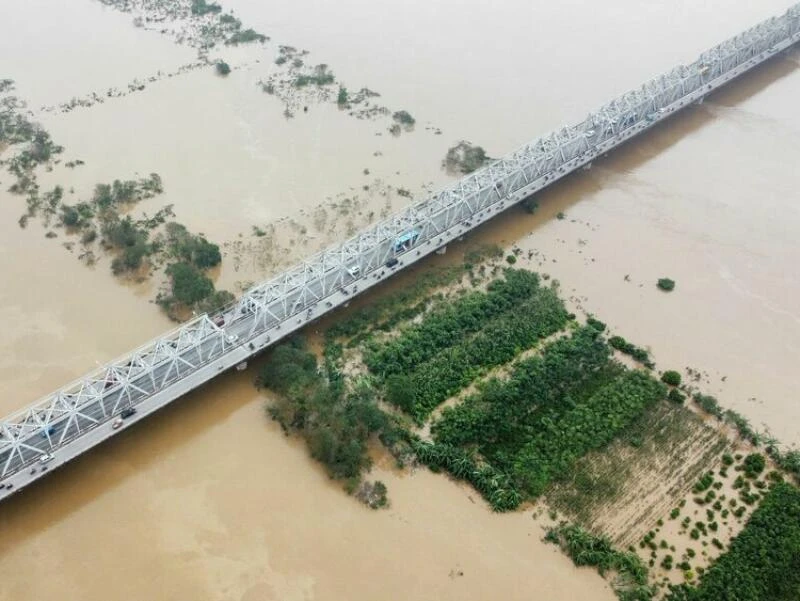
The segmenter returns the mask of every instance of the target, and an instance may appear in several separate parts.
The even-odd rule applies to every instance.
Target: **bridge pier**
[[[445,245],[435,251],[436,254],[439,255],[443,255],[446,253],[447,247],[446,245]]]

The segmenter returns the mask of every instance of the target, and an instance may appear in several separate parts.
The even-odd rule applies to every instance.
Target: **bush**
[[[664,291],[672,291],[675,287],[675,282],[668,278],[662,278],[658,280],[657,285],[658,288]]]
[[[764,471],[766,465],[764,456],[759,453],[754,453],[746,456],[743,463],[744,472],[747,477],[753,479],[755,478]]]
[[[679,386],[681,382],[681,376],[679,372],[672,370],[668,370],[663,373],[661,377],[661,381],[670,386]]]
[[[490,160],[483,148],[462,140],[452,147],[448,149],[442,166],[450,172],[465,174],[469,174],[483,166],[486,162]]]
[[[226,76],[231,72],[230,66],[224,61],[221,60],[216,62],[216,71],[219,75]]]
[[[73,207],[66,205],[62,206],[62,222],[65,226],[70,227],[75,227],[79,224],[80,220],[80,216],[77,210]]]
[[[349,100],[347,88],[340,86],[337,97],[337,103],[340,107],[344,107],[348,104]]]
[[[174,300],[187,306],[191,306],[211,295],[214,291],[214,286],[211,280],[198,271],[195,267],[187,263],[180,262],[169,265],[166,270],[167,275],[169,275],[171,280],[172,296]]]
[[[714,396],[699,394],[694,395],[693,399],[705,412],[718,418],[722,420],[723,412]]]
[[[415,120],[410,113],[404,110],[396,111],[392,116],[393,120],[399,124],[407,127],[411,127],[415,124]]]
[[[650,369],[653,369],[653,364],[650,359],[649,354],[646,350],[636,346],[629,342],[621,336],[612,336],[608,341],[609,345],[613,348],[621,352],[630,356]]]
[[[676,404],[683,404],[686,398],[686,397],[680,390],[676,388],[671,388],[667,396],[668,400]]]
[[[603,322],[598,320],[593,317],[588,317],[586,322],[588,326],[594,329],[599,332],[604,332],[606,329],[606,324]]]

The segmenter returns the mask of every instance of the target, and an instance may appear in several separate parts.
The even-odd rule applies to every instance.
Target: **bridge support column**
[[[248,365],[247,361],[244,361],[236,365],[236,370],[239,371],[244,371],[247,367]]]
[[[695,104],[700,105],[702,105],[704,101],[704,97],[700,97],[695,103]]]
[[[583,170],[590,170],[592,167],[593,163],[591,162],[589,162],[582,167]]]
[[[438,255],[443,255],[446,253],[447,247],[446,245],[445,245],[436,250],[435,253]]]

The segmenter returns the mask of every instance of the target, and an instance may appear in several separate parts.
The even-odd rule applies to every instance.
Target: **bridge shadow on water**
[[[0,504],[0,554],[45,530],[116,488],[126,480],[158,463],[191,440],[203,434],[248,404],[264,400],[251,384],[256,371],[252,368],[242,373],[226,373],[92,450]],[[463,262],[464,251],[487,244],[509,245],[534,232],[562,212],[607,186],[611,177],[627,175],[720,117],[701,105],[688,107],[594,163],[603,170],[578,171],[535,195],[540,208],[531,215],[520,206],[509,209],[470,233],[464,241],[451,243],[445,255],[434,255],[354,299],[348,308],[338,310],[305,328],[305,333],[311,335],[324,330],[337,320],[412,283],[421,272],[433,266],[449,266]],[[727,107],[735,107],[799,68],[798,62],[781,54],[707,97],[706,102]],[[130,500],[130,511],[136,511],[136,500]]]

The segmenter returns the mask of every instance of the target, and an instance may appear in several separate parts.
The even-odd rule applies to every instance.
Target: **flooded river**
[[[788,6],[781,1],[742,3],[726,0],[645,5],[627,0],[607,0],[602,9],[583,2],[405,3],[235,0],[222,3],[246,24],[274,37],[268,46],[212,51],[235,68],[226,80],[200,68],[149,83],[143,91],[66,113],[41,109],[195,62],[195,52],[93,1],[0,0],[0,77],[8,77],[69,159],[83,159],[86,166],[40,174],[42,187],[61,183],[84,199],[97,182],[159,172],[166,193],[141,204],[150,213],[171,202],[180,222],[227,247],[219,285],[264,277],[277,267],[235,248],[256,242],[251,228],[289,218],[309,228],[283,258],[301,257],[378,212],[408,202],[386,186],[420,190],[449,181],[440,164],[447,148],[462,138],[481,145],[494,157],[564,123],[579,120],[602,102]],[[262,403],[249,372],[221,378],[0,507],[0,599],[180,599],[253,601],[271,599],[613,599],[595,573],[575,570],[563,555],[541,542],[541,528],[528,511],[503,516],[492,515],[472,491],[425,471],[402,475],[378,468],[375,475],[387,483],[393,507],[380,513],[365,509],[328,481],[303,448],[262,417]],[[705,374],[702,387],[784,441],[800,443],[793,372],[800,361],[800,262],[798,193],[800,57],[796,49],[546,193],[535,216],[512,211],[484,227],[474,238],[519,245],[532,264],[558,279],[574,305],[595,314],[636,344],[650,345],[661,368],[696,368]],[[0,173],[0,304],[5,326],[0,342],[0,412],[9,412],[171,326],[152,303],[154,284],[123,284],[111,278],[107,258],[87,269],[37,222],[19,229],[25,201],[6,192],[11,176]],[[327,63],[350,90],[369,86],[391,110],[407,109],[417,120],[415,131],[392,137],[386,120],[355,119],[331,104],[309,104],[309,111],[286,120],[280,100],[261,91],[256,82],[270,75],[278,43],[309,49],[309,62]],[[329,211],[337,227],[313,227],[314,210],[344,197],[359,198],[358,212]],[[663,295],[653,284],[662,276],[677,280],[676,291]]]

